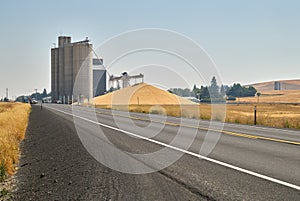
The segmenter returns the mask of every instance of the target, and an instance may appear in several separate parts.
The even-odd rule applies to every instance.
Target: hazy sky
[[[143,28],[158,28],[169,29],[185,35],[193,39],[207,51],[215,62],[224,83],[228,85],[238,81],[243,84],[280,79],[291,79],[300,78],[300,1],[296,0],[292,1],[261,0],[243,1],[202,1],[198,0],[192,1],[95,1],[34,1],[28,0],[26,1],[2,1],[0,9],[1,44],[0,53],[0,98],[5,95],[5,88],[8,87],[10,91],[10,96],[32,93],[36,87],[40,92],[44,88],[50,91],[50,49],[53,43],[57,43],[57,38],[60,34],[72,36],[72,40],[83,40],[87,35],[95,46],[113,36],[129,30]]]

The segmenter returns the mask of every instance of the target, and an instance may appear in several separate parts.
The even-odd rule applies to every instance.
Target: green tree
[[[198,88],[197,87],[195,84],[192,91],[193,94],[191,95],[195,97],[198,99],[200,99],[200,95],[201,91],[200,93],[201,90]]]
[[[44,88],[42,95],[43,98],[49,96],[47,94],[47,90]]]
[[[257,91],[253,86],[248,86],[250,87],[246,88],[245,87],[246,91],[245,95],[250,96],[256,96],[254,95],[258,92]]]
[[[209,91],[207,86],[201,86],[200,93],[201,91],[200,96],[200,100],[203,102],[211,102],[210,95]]]
[[[191,92],[190,89],[186,88],[183,90],[183,97],[187,97],[191,96]]]
[[[177,95],[183,97],[187,97],[192,96],[193,93],[192,93],[190,89],[186,88],[185,89],[179,88],[172,88],[168,90],[169,92]]]
[[[211,86],[210,84],[209,89],[210,97],[213,98],[219,98],[220,96],[219,89],[219,85],[218,87],[217,81],[214,75],[211,81]]]
[[[256,93],[257,97],[257,103],[259,103],[259,98],[261,95],[261,93],[259,92]]]
[[[221,85],[220,90],[220,95],[223,97],[226,95],[225,86],[223,85]]]
[[[226,93],[227,96],[230,97],[244,97],[255,96],[255,95],[257,91],[253,86],[245,87],[242,86],[238,83],[234,83],[232,87],[230,87]]]

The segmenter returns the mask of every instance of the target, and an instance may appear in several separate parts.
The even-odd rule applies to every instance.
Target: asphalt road
[[[33,106],[26,137],[21,147],[22,153],[19,170],[16,176],[17,184],[17,189],[14,195],[14,200],[296,200],[300,200],[300,132],[298,131],[230,124],[225,124],[221,133],[222,124],[214,123],[209,129],[209,122],[152,115],[118,112],[97,109],[95,114],[90,108],[74,107],[72,116],[72,106],[45,104],[42,111],[39,106]],[[146,155],[149,153],[160,153],[155,155]],[[173,164],[172,158],[178,158]],[[144,171],[149,173],[138,174]],[[100,129],[103,135],[99,134]]]

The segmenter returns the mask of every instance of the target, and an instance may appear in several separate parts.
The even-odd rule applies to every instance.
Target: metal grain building
[[[281,82],[277,81],[275,81],[274,84],[274,90],[281,90]]]
[[[93,59],[93,95],[94,97],[102,95],[106,92],[106,71],[103,65],[103,59]]]
[[[82,41],[71,43],[71,37],[67,36],[58,36],[58,47],[51,49],[51,81],[52,101],[60,100],[63,102],[69,102],[73,97],[75,102],[79,97],[83,97],[85,99],[91,99],[93,95],[92,84],[92,44],[90,44],[88,39]]]

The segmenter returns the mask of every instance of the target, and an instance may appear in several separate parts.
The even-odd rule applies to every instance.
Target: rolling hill
[[[281,84],[281,90],[274,90],[274,85],[275,81],[264,82],[247,85],[247,86],[251,86],[255,87],[261,94],[260,98],[259,96],[259,102],[264,103],[300,103],[300,79],[296,79],[298,80],[278,80],[275,82],[280,82]],[[257,97],[247,97],[243,98],[240,98],[239,101],[242,102],[248,102],[257,103],[258,99]]]
[[[281,80],[273,81],[258,83],[248,85],[246,86],[251,86],[255,87],[258,91],[267,91],[274,90],[274,82],[280,82],[281,84],[281,90],[300,90],[300,79],[296,79],[298,80]]]

